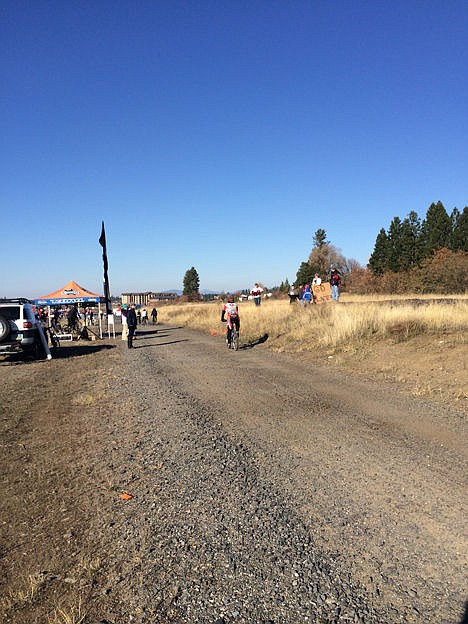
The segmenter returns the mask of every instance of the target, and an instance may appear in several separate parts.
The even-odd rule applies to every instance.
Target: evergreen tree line
[[[296,274],[295,285],[310,283],[316,273],[323,279],[327,280],[332,266],[339,270],[343,279],[342,283],[346,290],[357,293],[379,292],[383,293],[414,292],[465,292],[468,288],[468,206],[461,212],[455,207],[449,216],[441,201],[430,205],[423,221],[414,210],[404,219],[394,217],[387,231],[383,228],[378,232],[373,252],[365,269],[355,260],[345,258],[339,250],[327,240],[325,229],[318,229],[313,236],[313,247],[306,261],[301,263]],[[193,297],[199,293],[199,274],[192,266],[184,275],[183,296]],[[279,286],[280,292],[288,292],[291,284],[287,278]]]
[[[317,272],[323,280],[328,278],[332,266],[336,267],[342,274],[342,285],[348,292],[361,293],[394,293],[417,292],[460,293],[468,291],[468,206],[461,212],[455,207],[450,216],[440,201],[429,206],[425,217],[422,221],[414,210],[403,220],[395,216],[387,230],[381,229],[377,237],[374,250],[365,269],[356,260],[345,258],[338,249],[328,241],[325,230],[319,229],[315,232],[312,249],[307,260],[301,263],[297,272],[295,285],[310,283]],[[284,291],[289,282],[285,280],[281,285],[280,290]]]
[[[408,271],[417,267],[421,267],[422,262],[440,249],[447,249],[455,252],[462,251],[468,251],[468,206],[461,212],[455,207],[450,216],[441,202],[430,204],[425,219],[421,220],[415,211],[411,211],[403,221],[398,217],[394,217],[387,231],[383,227],[377,236],[373,252],[369,260],[368,267],[373,274],[381,276],[388,272],[396,273]]]

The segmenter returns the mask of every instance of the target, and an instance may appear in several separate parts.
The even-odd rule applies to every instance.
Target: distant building
[[[169,302],[177,300],[179,296],[176,292],[161,293],[163,292],[157,293],[148,291],[146,292],[122,293],[121,298],[123,304],[128,304],[133,303],[146,306],[152,301],[158,302],[165,301]]]

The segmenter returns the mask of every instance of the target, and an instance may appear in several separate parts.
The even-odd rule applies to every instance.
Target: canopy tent
[[[72,280],[62,288],[49,294],[34,300],[36,305],[50,306],[53,305],[69,305],[77,303],[100,303],[103,298],[99,295],[91,292],[76,283],[76,282]]]
[[[35,304],[41,306],[48,306],[49,314],[49,324],[50,322],[50,307],[60,305],[71,305],[81,303],[94,303],[98,305],[99,313],[98,312],[99,328],[99,334],[102,339],[102,327],[100,309],[100,303],[104,302],[104,298],[97,294],[89,291],[72,280],[62,288],[45,296],[33,300]]]

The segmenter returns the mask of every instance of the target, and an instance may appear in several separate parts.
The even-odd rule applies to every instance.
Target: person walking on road
[[[127,314],[128,338],[128,348],[133,348],[133,344],[132,344],[137,325],[137,317],[135,309],[135,304],[132,304]]]
[[[158,323],[157,322],[158,313],[157,310],[154,306],[151,312],[152,322],[154,324]]]

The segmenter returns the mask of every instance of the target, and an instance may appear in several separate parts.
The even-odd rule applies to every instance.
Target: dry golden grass
[[[9,591],[1,598],[0,605],[3,609],[9,609],[15,606],[21,608],[22,608],[33,603],[41,589],[43,588],[46,583],[46,576],[42,573],[28,575],[27,580],[26,578],[19,589]]]
[[[296,352],[322,349],[355,350],[364,344],[390,338],[396,341],[423,334],[458,333],[463,341],[468,328],[468,297],[461,297],[445,302],[429,302],[418,305],[410,301],[404,302],[412,297],[393,298],[385,302],[376,298],[349,296],[338,302],[304,307],[284,300],[265,300],[259,308],[250,302],[239,303],[242,342],[254,341],[268,333],[269,339],[266,345],[275,350]],[[160,318],[163,322],[186,326],[208,333],[224,329],[220,321],[222,303],[173,304],[164,308]],[[419,302],[425,298],[417,296]],[[439,297],[430,296],[431,301]]]
[[[454,300],[467,301],[467,295],[463,294],[423,294],[419,293],[413,294],[372,294],[362,295],[346,293],[341,293],[340,298],[340,302],[387,301],[404,301],[415,300],[428,301],[437,299],[438,300]]]
[[[79,599],[78,603],[67,608],[63,608],[59,607],[54,611],[53,615],[48,618],[48,624],[85,624],[86,620],[86,613],[83,609],[81,602]]]

